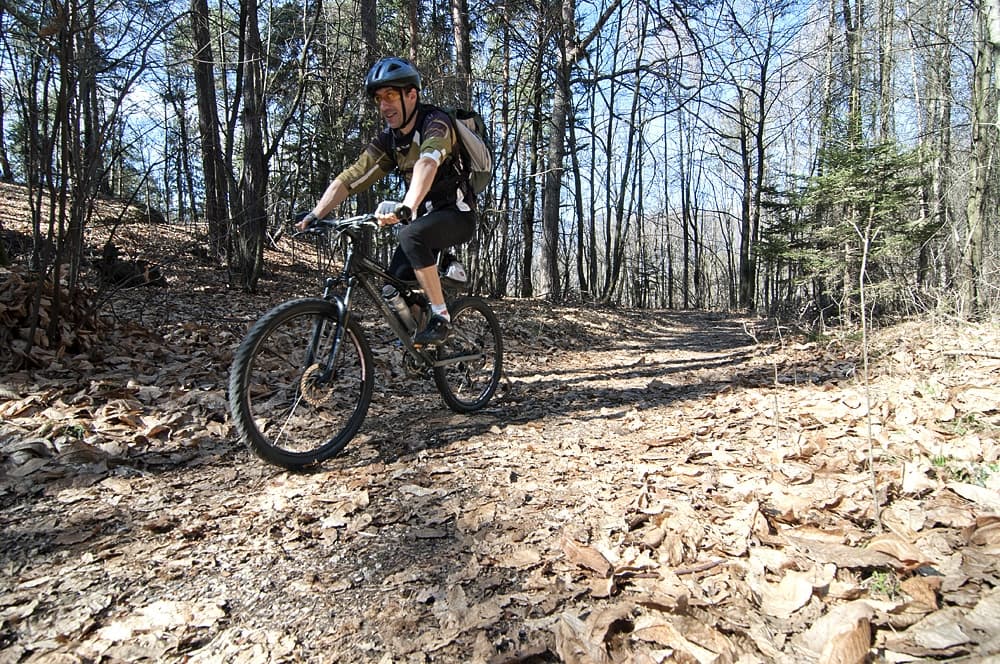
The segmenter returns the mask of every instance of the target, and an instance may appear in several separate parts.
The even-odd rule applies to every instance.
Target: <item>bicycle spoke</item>
[[[490,401],[499,383],[502,361],[502,347],[498,323],[493,313],[483,301],[476,298],[466,298],[455,303],[453,313],[452,334],[438,350],[434,374],[435,382],[442,397],[450,408],[458,412],[470,412],[482,408]]]
[[[291,468],[299,468],[322,460],[337,453],[355,434],[365,416],[372,393],[371,356],[359,327],[349,324],[345,330],[331,370],[327,370],[337,329],[336,308],[322,300],[301,300],[283,304],[268,314],[251,331],[237,353],[230,382],[230,400],[236,426],[252,450],[269,461]],[[312,340],[317,346],[309,353],[302,346]],[[313,365],[303,366],[306,357],[313,357]],[[324,326],[320,334],[316,334],[316,325]]]

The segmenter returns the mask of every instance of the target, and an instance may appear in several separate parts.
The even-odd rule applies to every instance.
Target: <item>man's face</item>
[[[398,129],[402,128],[403,119],[412,109],[416,99],[416,92],[413,88],[403,92],[397,88],[385,87],[377,90],[374,96],[374,101],[378,108],[381,116],[392,129]],[[408,118],[411,122],[414,118]]]

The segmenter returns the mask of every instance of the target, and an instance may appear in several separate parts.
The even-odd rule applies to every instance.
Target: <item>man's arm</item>
[[[330,184],[313,209],[314,214],[319,218],[323,218],[335,208],[345,201],[349,194],[348,189],[339,178],[335,178]]]
[[[311,212],[296,227],[303,231],[314,219],[323,218],[343,202],[352,194],[367,188],[392,170],[394,163],[386,151],[380,137],[368,145],[356,161],[333,179]]]
[[[306,229],[317,219],[323,218],[344,201],[348,196],[348,188],[338,179],[334,179],[329,185],[313,209],[301,221],[296,224],[296,228],[301,231]]]
[[[424,199],[433,184],[438,167],[437,161],[432,156],[420,157],[414,165],[411,179],[408,188],[401,205],[406,206],[415,216],[419,206]],[[393,212],[379,210],[375,215],[381,225],[386,226],[395,224],[401,221]]]
[[[412,178],[402,203],[415,211],[426,196],[434,182],[438,168],[438,163],[433,157],[420,157],[415,164]]]

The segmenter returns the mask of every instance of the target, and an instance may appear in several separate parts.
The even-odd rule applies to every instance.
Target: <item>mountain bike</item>
[[[250,329],[235,354],[229,377],[229,408],[236,431],[252,451],[266,461],[294,471],[307,468],[337,455],[360,430],[372,401],[375,378],[372,350],[360,321],[359,298],[366,293],[398,340],[408,375],[430,376],[447,407],[458,413],[470,413],[485,407],[496,393],[502,370],[502,341],[499,320],[484,299],[472,296],[455,296],[456,284],[442,277],[452,321],[450,334],[439,346],[415,347],[410,337],[418,319],[429,316],[429,302],[417,283],[392,276],[368,251],[365,235],[380,228],[373,214],[317,221],[309,230],[294,234],[312,236],[318,247],[343,260],[339,274],[325,276],[322,295],[286,301],[267,312]]]

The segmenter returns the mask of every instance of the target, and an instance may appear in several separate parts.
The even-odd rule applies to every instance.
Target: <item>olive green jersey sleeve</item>
[[[368,188],[389,173],[395,168],[395,163],[380,135],[378,138],[370,143],[355,162],[342,171],[335,179],[340,181],[348,190],[349,195],[353,195]]]
[[[418,158],[432,158],[440,166],[452,154],[454,147],[454,138],[450,118],[442,111],[436,109],[427,113],[420,139]]]

